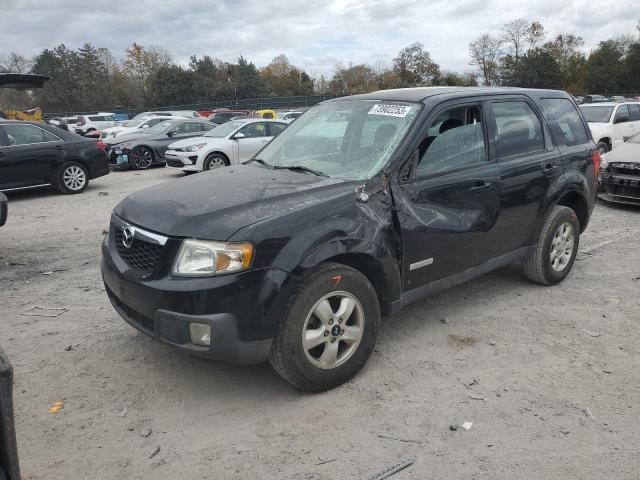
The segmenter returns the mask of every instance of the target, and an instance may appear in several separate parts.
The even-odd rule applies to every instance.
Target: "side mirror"
[[[614,124],[623,123],[629,122],[629,116],[627,115],[623,116],[617,117],[614,119]]]
[[[4,194],[0,193],[0,226],[4,225],[7,219],[8,213],[8,208],[7,204],[8,202],[6,197]]]
[[[241,139],[246,137],[245,133],[239,132],[232,137],[235,139]]]
[[[148,129],[149,127],[149,125],[147,124],[145,124],[140,128],[144,129]]]
[[[178,132],[176,131],[169,131],[166,135],[169,137],[173,137],[173,136],[177,135]]]

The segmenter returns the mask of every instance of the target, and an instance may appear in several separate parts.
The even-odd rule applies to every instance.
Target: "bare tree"
[[[500,55],[502,40],[485,33],[469,44],[469,53],[471,57],[471,64],[477,66],[481,73],[484,85],[488,86],[496,84],[498,80],[497,76],[498,64],[498,59]]]
[[[527,20],[522,18],[516,19],[510,21],[503,26],[503,32],[502,39],[504,43],[506,43],[513,54],[515,59],[515,63],[517,63],[520,55],[524,47],[524,44],[527,39],[530,26]]]
[[[8,55],[4,55],[0,54],[0,72],[13,73],[27,73],[31,68],[32,62],[24,57],[14,52],[13,52]]]
[[[527,40],[529,44],[529,49],[533,49],[537,47],[543,41],[546,34],[544,27],[539,21],[532,22],[527,31]]]

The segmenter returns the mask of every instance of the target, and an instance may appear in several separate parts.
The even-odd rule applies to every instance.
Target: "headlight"
[[[206,143],[200,143],[202,144],[198,144],[180,148],[179,150],[185,152],[194,152],[198,150],[199,150],[205,146],[206,146]]]
[[[176,276],[193,277],[209,276],[237,272],[248,269],[251,263],[253,255],[253,246],[249,243],[229,243],[192,239],[187,239],[182,242],[172,269],[172,274]]]

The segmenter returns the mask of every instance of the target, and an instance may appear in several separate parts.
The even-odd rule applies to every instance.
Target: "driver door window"
[[[426,136],[418,148],[418,163],[415,176],[422,177],[434,175],[486,162],[487,156],[481,107],[477,106],[463,106],[449,109],[439,115],[430,125]]]

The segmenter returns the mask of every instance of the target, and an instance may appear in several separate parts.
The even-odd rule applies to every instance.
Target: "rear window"
[[[544,148],[544,138],[541,122],[526,101],[510,101],[505,102],[494,103],[491,105],[496,123],[498,134],[498,146],[501,157],[508,157],[543,150]]]
[[[550,128],[554,137],[558,143],[568,146],[580,145],[588,142],[588,136],[578,112],[572,102],[566,99],[542,99],[541,104],[544,116],[547,120]]]

